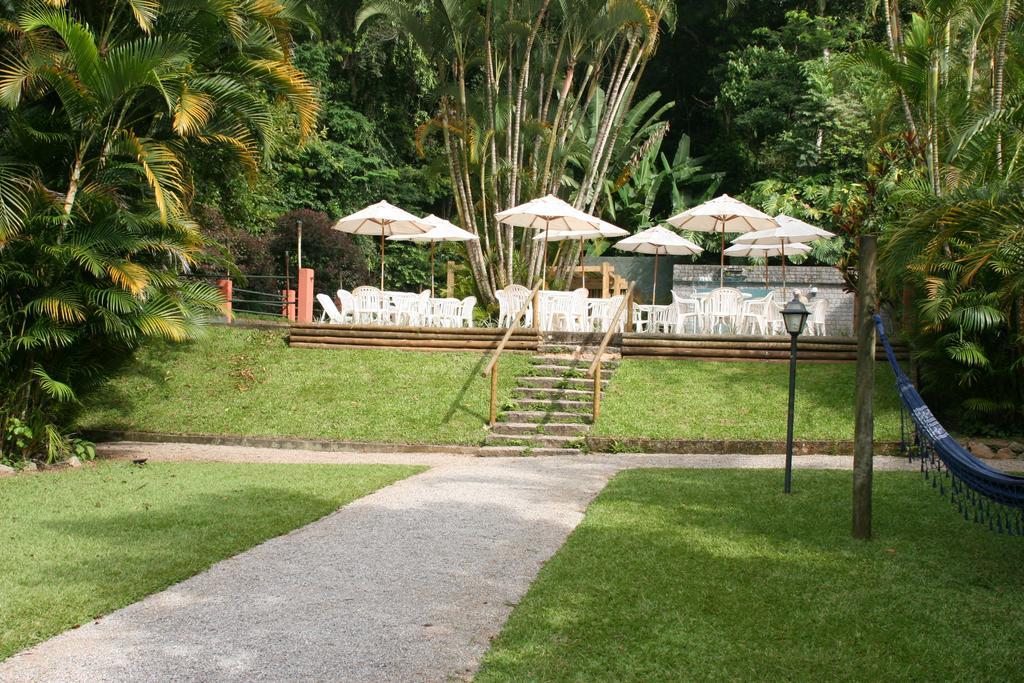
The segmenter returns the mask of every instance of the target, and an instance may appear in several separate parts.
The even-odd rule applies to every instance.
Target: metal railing
[[[629,311],[626,328],[631,327],[633,298],[636,281],[631,281],[625,296],[611,319],[606,332],[596,352],[586,376],[594,379],[593,392],[592,422],[596,423],[600,414],[602,383],[602,356],[610,340],[618,326],[618,321],[624,312]]]
[[[539,329],[538,293],[543,283],[538,283],[532,290],[529,297],[516,314],[481,374],[482,378],[490,375],[490,394],[489,425],[493,427],[496,423],[497,413],[498,360],[501,354],[516,328],[520,327],[519,322],[532,304],[533,310],[533,329]]]

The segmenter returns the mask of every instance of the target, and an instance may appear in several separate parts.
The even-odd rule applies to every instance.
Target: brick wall
[[[836,268],[824,266],[786,266],[786,282],[789,298],[792,298],[794,290],[798,290],[812,301],[823,301],[827,302],[826,319],[826,332],[830,335],[851,335],[853,330],[854,295],[843,290],[844,282]],[[692,287],[705,288],[718,286],[720,266],[716,265],[682,263],[673,267],[673,290],[678,295],[686,295]],[[726,266],[725,286],[744,288],[765,289],[765,266],[746,265],[742,266]],[[768,286],[775,292],[776,300],[782,304],[782,266],[768,266]],[[811,287],[816,288],[816,296],[811,296]]]

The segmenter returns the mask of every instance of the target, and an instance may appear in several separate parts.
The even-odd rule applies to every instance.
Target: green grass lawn
[[[788,363],[624,359],[615,373],[603,398],[601,416],[592,433],[597,436],[679,439],[785,440],[788,393]],[[802,364],[798,366],[794,433],[797,439],[816,440],[852,440],[854,427],[853,409],[855,364]],[[876,368],[875,435],[876,440],[895,440],[899,438],[899,403],[888,365],[879,363]]]
[[[202,340],[184,345],[154,344],[141,350],[132,364],[87,398],[78,424],[83,428],[223,435],[270,436],[428,444],[477,444],[484,440],[489,401],[489,381],[479,375],[488,356],[478,353],[409,352],[389,350],[326,350],[286,348],[280,332],[212,327]],[[528,371],[528,357],[506,353],[500,364],[499,406],[510,396],[515,377]]]
[[[133,602],[206,569],[213,563],[322,517],[350,501],[423,469],[414,467],[351,465],[285,465],[190,463],[150,463],[140,467],[124,462],[109,462],[77,469],[0,479],[0,649],[1,659],[55,634]]]
[[[915,473],[876,473],[875,540],[861,543],[850,538],[850,473],[797,471],[793,496],[782,495],[782,472],[757,471],[636,470],[619,474],[589,508],[586,518],[541,573],[486,656],[478,681],[832,680],[1021,680],[1020,636],[1024,631],[1024,543],[1021,538],[997,535],[964,520]]]

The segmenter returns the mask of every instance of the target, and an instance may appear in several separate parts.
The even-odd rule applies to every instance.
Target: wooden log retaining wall
[[[358,325],[314,324],[297,324],[290,327],[289,346],[296,348],[369,348],[426,351],[494,351],[506,330],[497,328],[440,328]],[[536,353],[540,340],[540,335],[530,329],[516,329],[506,346],[509,351]]]
[[[790,351],[790,341],[788,337],[733,336],[623,334],[621,344],[622,357],[631,357],[671,359],[728,360],[755,360],[788,361]],[[852,362],[856,360],[857,341],[853,337],[815,337],[811,336],[798,339],[798,356],[801,361],[830,362]],[[905,345],[894,345],[898,360],[905,361],[909,359],[909,352]],[[884,351],[879,347],[876,356],[877,360],[885,360]]]

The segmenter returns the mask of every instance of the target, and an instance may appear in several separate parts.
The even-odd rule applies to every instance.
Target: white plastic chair
[[[320,318],[320,322],[328,321],[332,324],[342,324],[344,321],[342,315],[331,298],[327,295],[319,292],[316,296],[317,300],[320,304],[323,311]]]
[[[355,297],[349,292],[340,288],[337,292],[337,299],[340,305],[340,311],[343,322],[357,323],[359,319],[358,306]]]
[[[604,332],[608,329],[612,318],[618,309],[625,296],[617,295],[607,299],[600,299],[588,298],[587,303],[587,320],[586,331]],[[617,326],[619,332],[624,331],[626,317],[624,313],[619,319]]]
[[[473,314],[476,302],[476,298],[471,296],[464,298],[461,302],[461,307],[459,316],[456,327],[474,327]]]
[[[387,321],[393,324],[413,326],[420,325],[424,314],[421,295],[395,292],[389,294],[390,304],[387,311]]]
[[[774,306],[774,292],[769,292],[765,297],[743,301],[739,324],[740,332],[756,332],[762,335],[769,335],[771,328],[771,311]]]
[[[428,325],[436,327],[457,327],[461,318],[462,301],[452,298],[443,298],[439,299],[435,298],[431,302],[430,312],[428,318]]]
[[[687,321],[692,322],[694,334],[699,332],[701,326],[702,310],[701,302],[697,299],[692,297],[677,297],[676,293],[672,290],[672,308],[666,330],[673,334],[685,334]]]
[[[822,299],[816,299],[811,307],[811,313],[807,325],[807,333],[811,335],[820,336],[826,335],[826,315],[828,306],[826,300]]]
[[[384,323],[384,300],[382,291],[372,286],[361,286],[354,289],[352,293],[356,300],[360,318],[360,322],[373,322]]]
[[[510,309],[510,295],[503,289],[498,289],[495,293],[499,306],[498,327],[503,328],[510,326],[513,313]]]
[[[504,291],[507,298],[508,306],[507,314],[504,327],[511,326],[514,316],[527,305],[531,295],[531,290],[521,285],[512,284],[506,287]],[[533,317],[532,304],[527,307],[522,320],[520,321],[523,326],[531,326]]]
[[[719,288],[712,291],[705,300],[705,308],[703,312],[705,320],[705,326],[708,332],[714,334],[717,328],[721,324],[734,331],[736,330],[741,311],[741,305],[744,299],[743,294],[740,290],[733,288]]]

